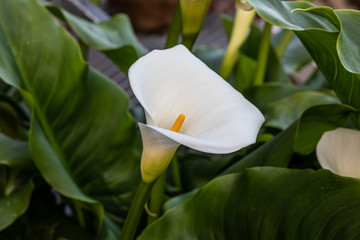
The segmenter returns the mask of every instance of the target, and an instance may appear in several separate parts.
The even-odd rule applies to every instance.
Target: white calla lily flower
[[[330,131],[324,133],[317,145],[316,152],[318,160],[323,169],[327,169],[339,175],[347,177],[360,178],[360,131],[350,129],[342,128],[337,128],[337,129]]]
[[[141,169],[142,177],[145,182],[152,182],[166,170],[177,148],[181,145],[200,151],[210,153],[224,154],[236,151],[255,142],[259,130],[265,119],[260,111],[229,84],[197,58],[181,44],[170,49],[164,50],[154,50],[134,63],[129,70],[129,78],[132,90],[145,111],[147,124],[139,123],[143,144],[143,152],[141,162]],[[178,129],[171,131],[172,127],[180,114],[185,115],[186,120],[179,124]]]

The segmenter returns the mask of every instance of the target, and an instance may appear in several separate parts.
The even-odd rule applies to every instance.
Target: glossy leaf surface
[[[336,105],[330,104],[326,105],[315,106],[308,109],[302,114],[298,121],[295,122],[286,129],[248,155],[233,164],[219,175],[240,172],[247,168],[259,166],[266,166],[287,167],[294,151],[295,152],[303,154],[309,154],[315,150],[317,142],[324,132],[345,125],[349,119],[349,115],[357,111],[353,108],[345,105]]]
[[[303,91],[293,94],[290,96],[277,101],[273,101],[267,105],[264,111],[265,118],[267,119],[265,126],[281,129],[285,129],[301,116],[304,111],[309,108],[317,105],[328,104],[333,104],[340,103],[338,98],[330,93],[309,90],[307,91]]]
[[[3,164],[13,168],[30,168],[34,167],[33,164],[30,153],[29,149],[29,145],[28,142],[24,141],[15,140],[10,138],[3,134],[0,134],[0,164]]]
[[[351,10],[341,10],[335,11],[327,7],[313,7],[312,3],[304,2],[288,2],[276,0],[263,1],[257,0],[249,0],[261,17],[272,24],[276,25],[283,28],[294,30],[328,81],[332,86],[342,102],[358,108],[360,107],[360,93],[359,95],[360,84],[359,45],[360,33],[356,24],[360,18],[360,12]]]
[[[360,181],[356,179],[344,178],[325,170],[316,171],[308,170],[295,170],[267,167],[250,169],[240,174],[232,174],[216,179],[205,186],[191,198],[167,212],[161,219],[147,228],[138,239],[272,239],[335,239],[339,238],[356,239],[360,236],[360,223],[358,219],[360,215]]]
[[[86,208],[93,210],[101,220],[103,213],[103,208],[99,201],[105,204],[105,208],[110,209],[116,208],[113,214],[123,217],[126,213],[133,191],[139,180],[139,167],[138,156],[133,147],[138,147],[138,138],[133,120],[127,111],[128,97],[117,85],[97,72],[86,64],[81,57],[80,50],[73,38],[60,26],[56,23],[51,15],[36,0],[24,1],[0,1],[0,46],[8,46],[1,49],[0,60],[0,75],[8,84],[22,89],[27,92],[34,108],[31,122],[30,139],[30,148],[32,156],[36,165],[47,182],[63,195],[87,203]]]
[[[31,194],[33,190],[34,186],[31,180],[26,183],[26,184],[20,187],[15,191],[8,196],[0,196],[0,231],[4,229],[10,225],[20,216],[25,212],[28,207],[30,200]]]
[[[64,10],[48,4],[48,9],[61,19],[66,22],[81,40],[89,46],[102,51],[116,64],[124,71],[127,72],[129,68],[138,58],[140,56],[144,55],[146,51],[137,39],[132,29],[130,19],[124,14],[119,14],[106,21],[96,23],[92,23],[86,20],[76,16]]]

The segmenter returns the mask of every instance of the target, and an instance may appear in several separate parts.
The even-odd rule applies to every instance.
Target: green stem
[[[100,1],[98,0],[91,0],[92,3],[96,5],[99,5]]]
[[[262,34],[259,50],[258,55],[257,64],[253,83],[256,87],[256,85],[261,85],[264,81],[264,79],[266,68],[268,56],[270,44],[271,32],[271,27],[272,25],[266,22],[264,30]]]
[[[80,205],[79,206],[79,202],[77,200],[73,200],[75,212],[79,223],[83,228],[86,228],[86,224],[84,216]]]
[[[173,19],[168,32],[165,47],[166,49],[174,46],[177,45],[179,37],[181,33],[182,29],[182,20],[181,15],[180,2],[178,1],[174,14]]]
[[[89,49],[87,44],[83,41],[80,39],[79,42],[80,49],[83,57],[85,61],[87,60],[88,50]]]
[[[180,191],[182,190],[182,186],[180,173],[178,161],[177,157],[175,156],[173,160],[172,160],[170,164],[170,168],[171,172],[172,180],[173,185],[177,188],[178,191]]]
[[[294,32],[291,30],[285,30],[285,31],[280,41],[275,50],[278,57],[281,58],[283,54],[288,46],[294,35]]]
[[[148,206],[151,213],[155,214],[154,216],[150,215],[148,215],[147,224],[148,225],[155,221],[161,216],[164,200],[164,195],[166,184],[166,177],[167,175],[165,171],[158,179],[154,185],[151,192],[150,201]]]
[[[198,34],[183,34],[182,39],[182,44],[190,50],[188,51],[191,51],[197,38]]]
[[[150,183],[149,183],[142,181],[141,182],[137,190],[131,205],[122,230],[119,240],[133,240],[136,233],[136,232],[141,215],[144,209],[144,205],[145,205],[149,198],[150,192],[155,181]]]

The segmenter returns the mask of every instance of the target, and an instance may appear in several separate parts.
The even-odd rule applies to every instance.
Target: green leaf
[[[0,197],[0,231],[4,229],[10,225],[19,217],[25,212],[29,205],[31,194],[33,190],[34,186],[31,180],[27,182],[27,183],[19,188],[11,194],[7,196]]]
[[[360,34],[358,30],[358,24],[356,24],[360,22],[360,11],[350,10],[338,10],[334,13],[339,17],[341,25],[341,31],[339,35],[338,44],[338,48],[337,48],[339,56],[345,68],[350,72],[356,73],[360,73],[360,54],[359,56],[360,48],[360,37],[359,39]]]
[[[260,111],[264,114],[266,121],[265,126],[282,129],[286,128],[301,116],[304,111],[310,107],[317,105],[339,103],[338,99],[331,91],[316,91],[308,89],[310,88],[278,83],[268,83],[260,86],[250,88],[245,91],[244,94],[246,98],[259,108]]]
[[[269,103],[275,102],[290,96],[296,93],[308,90],[310,90],[307,88],[296,86],[290,84],[276,83],[265,83],[265,84],[247,89],[244,93],[244,96],[258,108],[261,112],[265,111],[265,110]]]
[[[227,37],[229,40],[232,32],[232,28],[234,20],[234,18],[230,16],[225,14],[221,14],[220,17],[220,19],[222,23],[222,24]]]
[[[8,166],[12,168],[26,168],[24,169],[34,168],[34,165],[30,155],[29,146],[28,142],[12,139],[3,134],[0,134],[0,164],[3,164]]]
[[[264,110],[263,113],[266,119],[265,126],[270,127],[281,129],[285,129],[289,126],[296,120],[300,117],[305,110],[313,106],[325,104],[333,104],[340,103],[338,98],[332,94],[329,93],[310,90],[295,93],[290,96],[277,101],[273,101],[268,104]]]
[[[19,126],[19,117],[15,110],[12,107],[12,106],[5,102],[1,101],[0,102],[0,131],[9,136],[13,138],[17,138],[19,136],[18,132]]]
[[[358,111],[353,108],[345,105],[328,104],[326,105],[315,106],[308,109],[302,114],[298,121],[295,122],[286,129],[264,144],[252,152],[236,162],[223,171],[220,176],[232,173],[240,172],[247,168],[259,166],[266,166],[287,167],[294,151],[303,154],[308,154],[314,151],[318,141],[324,132],[334,129],[338,127],[345,126],[351,114]]]
[[[236,173],[241,172],[247,168],[259,166],[287,167],[291,159],[293,153],[293,149],[295,142],[295,138],[297,130],[297,126],[298,122],[295,122],[285,130],[281,132],[269,141],[264,144],[249,154],[235,162],[222,172],[218,175],[221,176],[231,173]]]
[[[210,68],[214,71],[218,73],[219,72],[222,60],[225,54],[224,50],[213,46],[209,46],[205,45],[201,46],[194,51],[194,55],[200,59],[202,61]]]
[[[127,72],[130,66],[141,56],[145,54],[146,50],[137,39],[131,25],[129,18],[124,14],[119,14],[114,16],[109,20],[97,23],[92,23],[55,6],[48,6],[48,9],[61,19],[66,22],[82,41],[91,47],[102,51],[116,64],[123,70]]]
[[[314,89],[329,89],[330,87],[327,81],[324,76],[319,69],[316,69],[312,75],[309,78],[304,85],[305,86]]]
[[[357,24],[360,18],[360,11],[344,10],[335,11],[327,7],[312,7],[313,5],[307,2],[288,2],[276,0],[263,1],[257,0],[249,0],[261,17],[272,24],[280,27],[294,30],[320,69],[343,103],[351,105],[360,109],[360,96],[359,92],[360,86],[359,43],[360,35]],[[297,8],[299,10],[291,11]]]
[[[0,2],[0,43],[1,49],[0,56],[6,55],[0,62],[0,75],[8,84],[22,89],[31,101],[34,109],[31,122],[30,137],[30,151],[36,165],[47,182],[62,194],[70,198],[83,201],[86,207],[98,216],[101,224],[103,213],[103,208],[99,201],[103,202],[106,209],[118,209],[112,213],[120,217],[125,217],[134,190],[140,179],[138,151],[139,139],[134,122],[127,110],[128,98],[125,93],[113,82],[94,70],[85,63],[81,57],[80,49],[75,41],[53,18],[37,1],[6,0]]]
[[[232,159],[236,157],[238,158],[239,152],[237,152],[230,154],[226,154],[218,155],[201,153],[191,150],[187,151],[178,151],[178,155],[177,153],[180,168],[180,172],[182,180],[182,187],[184,191],[192,190],[192,189],[201,187],[208,182],[218,175],[221,171],[231,163]]]
[[[240,53],[239,56],[238,63],[235,69],[235,85],[236,89],[240,92],[244,92],[244,91],[252,86],[252,84],[254,77],[254,73],[256,69],[256,61],[253,59],[249,57],[244,54]]]
[[[301,154],[308,154],[314,151],[316,147],[317,143],[320,139],[324,132],[335,129],[336,128],[345,126],[347,123],[351,114],[359,112],[351,106],[344,105],[330,104],[326,105],[313,107],[305,111],[299,121],[298,129],[298,133],[296,137],[296,141],[294,147],[294,151]]]
[[[360,235],[360,223],[358,219],[360,215],[360,180],[341,177],[326,170],[315,171],[309,170],[294,170],[266,167],[261,168],[249,169],[240,174],[232,174],[217,179],[204,186],[195,196],[167,212],[162,218],[147,228],[138,239],[142,240],[147,239],[337,239],[341,238],[348,239],[357,239]]]
[[[286,49],[281,58],[281,63],[286,73],[291,73],[299,70],[307,64],[312,61],[311,57],[304,46],[296,35],[292,34],[294,35],[286,48]],[[286,32],[287,31],[282,31],[282,32],[278,34],[273,37],[273,42],[279,43],[281,39]],[[274,46],[278,46],[276,45],[274,44]]]

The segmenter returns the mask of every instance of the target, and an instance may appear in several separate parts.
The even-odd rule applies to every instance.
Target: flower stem
[[[192,34],[183,34],[182,44],[190,50],[188,51],[191,51],[193,47],[195,42],[198,35],[199,34],[196,33]]]
[[[141,215],[144,209],[144,205],[145,205],[149,198],[150,192],[155,182],[155,181],[149,183],[142,181],[141,182],[137,190],[131,205],[122,230],[119,240],[133,240],[136,233],[136,232]]]
[[[174,46],[177,45],[179,37],[181,33],[182,29],[182,22],[180,5],[179,1],[178,1],[173,17],[173,19],[168,32],[165,47],[166,49]]]
[[[294,35],[294,32],[291,30],[285,30],[285,31],[279,43],[276,48],[276,52],[278,57],[281,58],[287,47],[292,39]]]
[[[181,191],[182,187],[180,172],[179,167],[178,158],[175,156],[171,162],[170,165],[171,174],[172,178],[172,184],[176,187],[178,191]]]
[[[259,50],[258,56],[256,69],[253,83],[256,87],[256,85],[261,85],[264,81],[264,79],[266,68],[268,56],[270,44],[271,31],[271,27],[272,25],[266,22],[264,30],[262,34]]]
[[[150,211],[151,212],[155,214],[155,216],[148,215],[147,224],[148,225],[155,221],[160,217],[162,213],[162,209],[164,201],[164,195],[166,184],[166,175],[167,177],[166,170],[158,179],[154,185],[151,192],[150,197],[150,201],[148,206]]]

